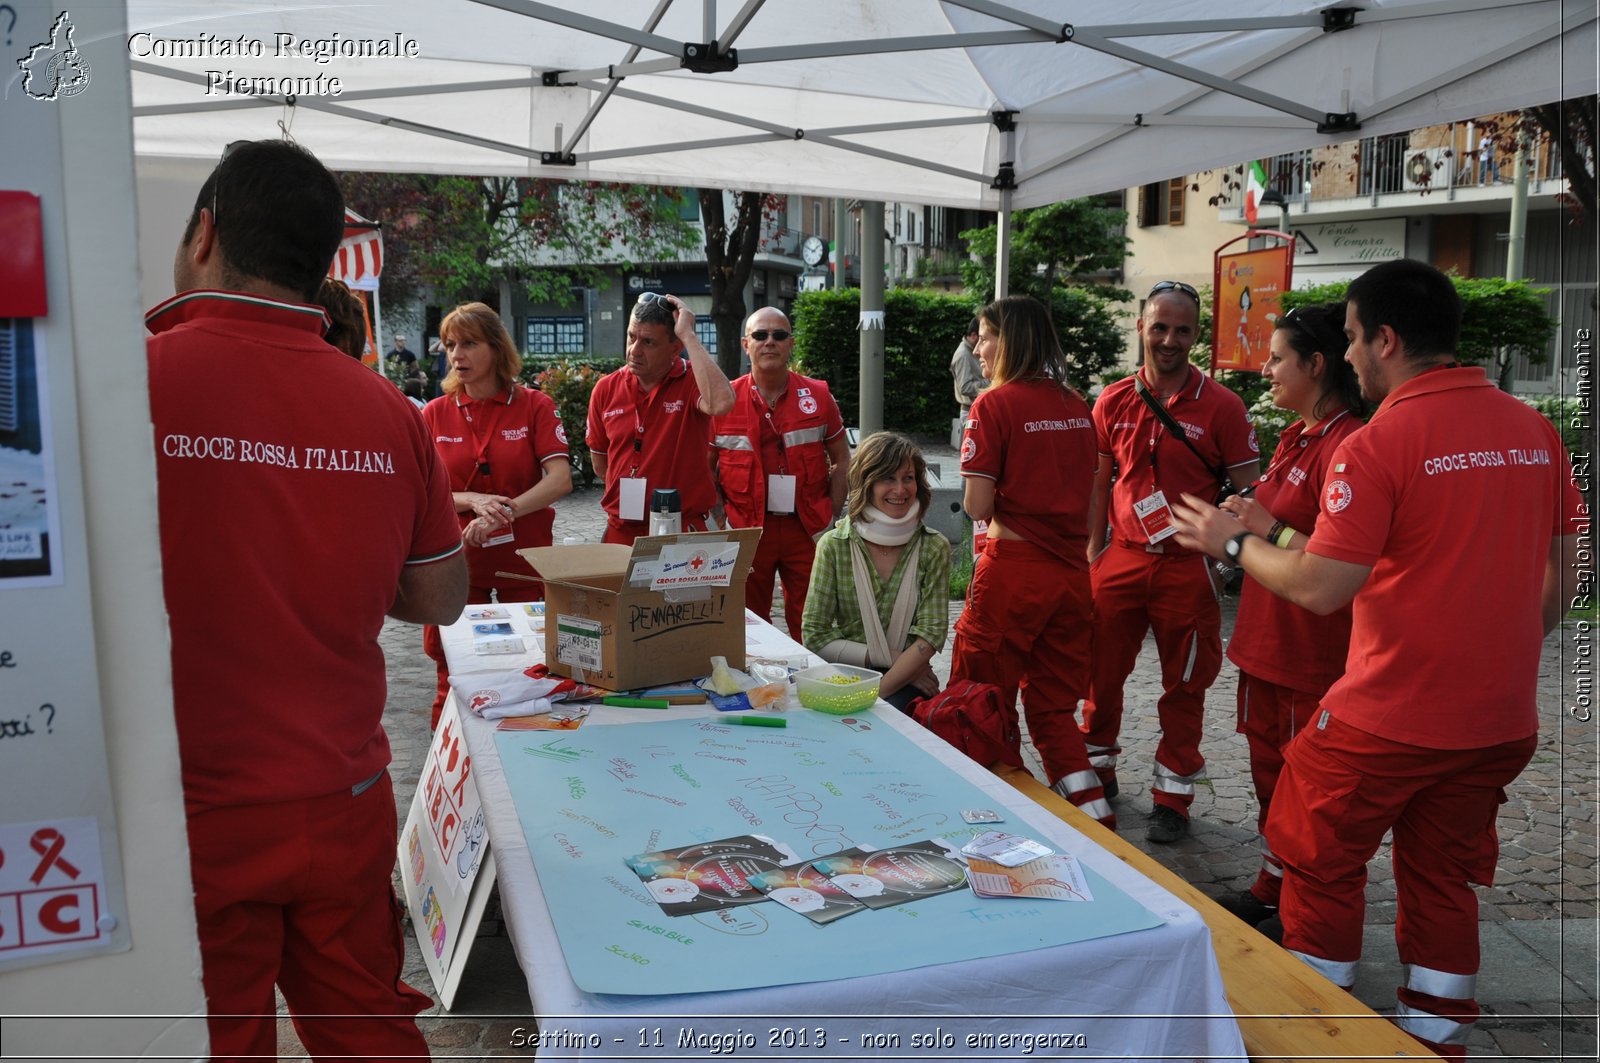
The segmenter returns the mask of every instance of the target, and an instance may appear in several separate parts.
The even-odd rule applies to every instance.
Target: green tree
[[[1089,282],[1092,275],[1120,269],[1126,257],[1126,212],[1104,206],[1092,199],[1078,199],[1014,213],[1008,292],[1033,296],[1049,307],[1071,369],[1070,378],[1075,387],[1084,388],[1119,361],[1124,342],[1120,319],[1126,315],[1115,306],[1132,298],[1125,289]],[[970,292],[987,293],[994,291],[998,235],[996,225],[961,232],[971,255],[960,264],[964,283]]]
[[[1502,390],[1510,391],[1512,373],[1517,356],[1525,356],[1537,364],[1544,361],[1558,322],[1544,309],[1549,289],[1533,288],[1524,281],[1509,281],[1499,278],[1466,278],[1451,274],[1451,279],[1464,306],[1457,355],[1462,362],[1484,363]],[[1285,311],[1295,306],[1344,300],[1349,282],[1337,282],[1281,294],[1280,302]]]
[[[761,239],[763,224],[781,202],[778,196],[753,192],[732,192],[734,215],[731,225],[728,220],[724,192],[720,189],[699,189],[698,194],[704,231],[704,242],[711,293],[712,316],[717,332],[719,366],[730,379],[739,375],[742,349],[740,340],[747,311],[743,295]]]
[[[1016,211],[1013,216],[1008,290],[1014,294],[1030,294],[1044,301],[1046,293],[1063,283],[1082,283],[1093,274],[1110,270],[1120,270],[1127,255],[1126,212],[1106,207],[1091,199],[1076,199],[1042,207]],[[996,224],[959,233],[967,243],[970,258],[962,262],[963,283],[971,291],[990,292],[994,290],[998,233]]]
[[[347,202],[354,210],[382,224],[385,254],[380,288],[383,299],[400,305],[414,300],[429,286],[445,301],[496,300],[500,280],[510,278],[535,302],[571,303],[572,289],[603,285],[610,267],[671,259],[695,244],[699,235],[677,208],[682,192],[644,186],[505,177],[478,177],[352,172],[339,175]]]

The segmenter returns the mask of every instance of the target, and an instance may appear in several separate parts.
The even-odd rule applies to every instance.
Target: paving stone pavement
[[[1596,1058],[1597,937],[1597,753],[1600,724],[1580,724],[1564,713],[1561,684],[1574,663],[1570,641],[1553,637],[1545,642],[1539,681],[1542,734],[1536,757],[1508,792],[1500,817],[1501,850],[1495,886],[1479,891],[1483,959],[1477,992],[1484,1011],[1466,1046],[1472,1055],[1531,1059]],[[1255,817],[1244,738],[1233,731],[1236,670],[1227,663],[1208,698],[1203,751],[1209,765],[1194,805],[1191,835],[1172,845],[1152,845],[1143,839],[1150,799],[1137,780],[1148,770],[1159,733],[1153,708],[1161,686],[1153,642],[1148,639],[1128,683],[1120,798],[1115,803],[1122,835],[1210,895],[1219,897],[1247,886],[1256,872]],[[527,1055],[511,1046],[513,1030],[534,1028],[526,984],[502,924],[497,900],[490,904],[452,1012],[430,1007],[419,1019],[437,1060]],[[393,774],[399,807],[407,809],[427,750],[433,664],[421,651],[418,628],[390,621],[380,638],[388,659],[389,697],[385,720],[394,750]],[[1385,845],[1371,865],[1364,960],[1353,995],[1379,1012],[1391,1013],[1400,970],[1392,937],[1396,911],[1393,875]],[[603,530],[598,488],[579,491],[559,505],[554,536],[597,543]],[[414,939],[410,939],[406,978],[426,992],[431,986]],[[280,1023],[285,1058],[302,1053],[287,1018]],[[1485,652],[1467,645],[1475,618],[1440,618],[1463,626],[1463,652]],[[954,450],[930,445],[928,455],[954,467]],[[933,663],[942,680],[949,675],[949,642]],[[1231,634],[1236,601],[1224,600],[1224,638]],[[1032,771],[1044,777],[1029,746]],[[952,627],[961,606],[952,602]]]

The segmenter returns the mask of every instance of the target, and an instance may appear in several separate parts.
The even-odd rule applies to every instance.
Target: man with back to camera
[[[1426,263],[1397,259],[1369,270],[1348,287],[1345,332],[1363,396],[1379,404],[1368,425],[1336,450],[1315,529],[1303,551],[1278,549],[1242,530],[1237,521],[1192,495],[1173,507],[1180,537],[1192,547],[1232,559],[1271,592],[1323,616],[1353,601],[1353,626],[1347,670],[1322,699],[1322,712],[1291,744],[1266,827],[1269,844],[1285,865],[1279,916],[1260,927],[1337,986],[1352,986],[1362,945],[1366,866],[1389,829],[1399,912],[1395,932],[1406,983],[1397,991],[1396,1023],[1438,1054],[1458,1057],[1480,1010],[1474,996],[1479,957],[1477,902],[1470,884],[1491,885],[1498,849],[1495,821],[1504,790],[1527,764],[1537,745],[1536,683],[1541,642],[1564,614],[1587,509],[1574,487],[1560,436],[1544,417],[1494,386],[1481,367],[1460,367],[1454,359],[1463,307],[1450,279]],[[1462,653],[1458,619],[1489,617],[1497,652]]]
[[[694,314],[678,297],[645,292],[629,318],[625,365],[600,379],[590,396],[586,436],[594,470],[604,483],[602,505],[608,518],[603,541],[627,545],[648,532],[647,508],[653,490],[672,487],[680,493],[683,531],[702,531],[717,499],[709,464],[712,419],[731,410],[735,398],[727,378],[694,334]],[[687,350],[688,363],[680,356]]]
[[[1188,355],[1198,335],[1199,295],[1191,285],[1165,280],[1152,288],[1136,326],[1144,348],[1142,368],[1105,389],[1092,410],[1099,443],[1099,463],[1089,505],[1089,552],[1095,611],[1094,659],[1081,727],[1092,763],[1110,799],[1117,794],[1116,766],[1123,709],[1123,690],[1148,628],[1153,631],[1161,665],[1163,692],[1157,704],[1161,736],[1156,752],[1148,840],[1159,843],[1175,842],[1189,831],[1188,811],[1205,761],[1199,752],[1205,695],[1221,668],[1220,610],[1209,559],[1174,542],[1170,506],[1183,492],[1216,496],[1221,472],[1237,490],[1254,481],[1259,470],[1259,449],[1241,398],[1190,364]],[[1178,439],[1138,394],[1142,386],[1175,420],[1189,440]],[[1104,542],[1109,503],[1111,542]]]
[[[718,485],[730,527],[763,527],[763,531],[747,582],[747,605],[759,616],[770,621],[775,577],[782,577],[785,618],[791,636],[799,640],[802,613],[815,552],[815,539],[844,511],[850,455],[840,412],[826,384],[788,369],[794,341],[788,318],[774,307],[757,309],[747,320],[742,343],[752,370],[732,383],[735,399],[731,411],[716,419],[714,441]]]
[[[316,1058],[426,1056],[429,1050],[412,1016],[431,1002],[401,981],[405,947],[392,886],[397,824],[384,730],[385,662],[377,640],[386,615],[412,623],[452,623],[466,601],[466,567],[446,476],[420,418],[394,385],[324,342],[325,316],[313,299],[343,233],[343,200],[334,177],[308,152],[284,140],[234,144],[202,186],[175,259],[176,295],[147,314],[150,397],[156,447],[164,586],[172,639],[173,686],[211,1047],[215,1058],[275,1057],[277,1024],[274,983],[281,989],[305,1048]]]

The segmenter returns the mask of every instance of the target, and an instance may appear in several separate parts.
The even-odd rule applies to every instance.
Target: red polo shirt
[[[537,484],[543,477],[542,463],[553,458],[569,459],[565,432],[553,401],[539,390],[515,386],[488,399],[474,402],[463,391],[431,400],[422,415],[448,472],[452,491],[468,491],[516,497]],[[513,523],[514,542],[466,550],[472,587],[498,587],[504,582],[494,575],[500,571],[524,572],[528,565],[514,552],[519,549],[551,545],[554,507],[522,516]],[[476,516],[475,512],[456,512],[462,529]]]
[[[995,481],[995,515],[1007,529],[1078,568],[1086,570],[1087,512],[1097,461],[1095,431],[1088,404],[1076,393],[1051,380],[1033,379],[1008,382],[981,392],[972,405],[962,444],[960,474],[985,477]]]
[[[386,692],[385,662],[377,639],[406,565],[431,563],[462,549],[446,474],[419,414],[395,386],[323,341],[323,310],[235,292],[187,291],[147,314],[149,383],[156,451],[164,590],[171,631],[174,700],[186,798],[191,808],[287,801],[348,791],[389,764],[389,746],[381,724]]]
[[[1365,428],[1338,447],[1322,496],[1322,514],[1306,550],[1318,555],[1373,568],[1353,602],[1353,630],[1347,670],[1321,702],[1343,722],[1373,734],[1425,748],[1454,749],[1480,748],[1524,738],[1537,731],[1535,690],[1542,633],[1541,592],[1552,538],[1574,533],[1583,510],[1560,437],[1544,416],[1494,387],[1479,367],[1430,370],[1403,383],[1386,398]]]
[[[1344,671],[1350,637],[1351,609],[1347,606],[1323,617],[1275,596],[1246,573],[1227,657],[1247,673],[1280,686],[1320,696]],[[1276,518],[1309,537],[1318,522],[1324,481],[1336,448],[1363,425],[1346,409],[1307,432],[1303,421],[1297,421],[1282,433],[1271,462],[1258,483],[1255,499]]]
[[[1134,503],[1161,489],[1170,505],[1186,492],[1210,501],[1220,488],[1216,477],[1181,440],[1176,439],[1145,404],[1134,388],[1134,375],[1108,386],[1096,402],[1093,415],[1100,455],[1113,457],[1119,473],[1111,496],[1110,521],[1115,538],[1141,544],[1149,540],[1133,511]],[[1165,405],[1208,464],[1225,469],[1259,459],[1259,446],[1240,397],[1191,365],[1185,383]],[[1167,553],[1183,551],[1170,537],[1162,543]],[[1143,380],[1143,368],[1135,374]]]
[[[591,394],[588,414],[587,441],[591,453],[606,455],[608,463],[601,506],[613,520],[619,520],[620,479],[635,476],[646,478],[645,502],[647,510],[654,489],[677,488],[685,516],[708,513],[717,502],[708,457],[713,419],[699,409],[700,393],[692,372],[682,357],[674,357],[668,376],[649,392],[642,388],[633,372],[625,366],[601,378]]]

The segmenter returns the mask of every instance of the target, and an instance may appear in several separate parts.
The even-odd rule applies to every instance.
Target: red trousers
[[[1250,757],[1250,769],[1258,803],[1258,827],[1264,848],[1262,867],[1250,891],[1262,902],[1270,906],[1278,906],[1282,882],[1282,865],[1265,841],[1265,827],[1271,803],[1283,766],[1283,751],[1297,734],[1309,726],[1320,708],[1320,696],[1278,685],[1241,671],[1238,689],[1238,719],[1236,731],[1246,736]]]
[[[1507,787],[1532,757],[1538,736],[1478,749],[1448,750],[1405,745],[1351,727],[1324,713],[1290,745],[1266,829],[1271,848],[1283,862],[1285,875],[1280,911],[1286,947],[1338,985],[1351,985],[1361,950],[1367,865],[1387,831],[1393,830],[1392,855],[1398,904],[1395,932],[1400,961],[1406,965],[1407,983],[1398,992],[1397,1024],[1415,1036],[1456,1055],[1478,1013],[1474,982],[1480,959],[1476,897],[1471,884],[1491,885],[1498,852],[1495,818]]]
[[[432,1001],[400,980],[405,952],[401,926],[402,911],[390,884],[396,857],[396,810],[387,773],[358,796],[346,791],[311,799],[203,810],[189,815],[188,832],[212,1054],[214,1059],[277,1058],[277,1022],[274,983],[281,989],[302,1042],[312,1057],[381,1060],[429,1057],[429,1049],[413,1018]]]
[[[746,597],[748,607],[763,619],[770,622],[775,578],[781,578],[784,596],[784,617],[790,635],[797,642],[800,638],[802,613],[815,553],[815,543],[796,516],[767,514],[758,546],[747,580]]]
[[[1114,778],[1123,708],[1123,686],[1131,673],[1147,630],[1153,631],[1161,665],[1163,692],[1156,705],[1162,734],[1155,754],[1154,802],[1187,814],[1204,761],[1200,753],[1205,694],[1221,669],[1220,613],[1205,557],[1190,553],[1150,553],[1140,546],[1114,541],[1090,566],[1094,605],[1093,665],[1090,675],[1090,700],[1085,703],[1082,729],[1093,764],[1103,779]]]
[[[1087,691],[1093,623],[1088,574],[1033,544],[1016,540],[989,538],[977,563],[965,608],[956,625],[950,678],[994,684],[1008,705],[1014,705],[1019,691],[1031,740],[1038,751],[1051,785],[1066,779],[1066,797],[1113,830],[1116,821],[1093,769],[1076,718],[1077,705]]]
[[[425,653],[436,663],[436,694],[431,710],[431,729],[437,729],[444,704],[450,692],[448,680],[448,665],[439,628],[434,625],[423,625],[423,646]],[[517,602],[540,601],[544,598],[543,584],[519,581],[504,587],[495,588],[481,587],[469,587],[467,604],[486,604],[491,602],[491,591],[499,602]]]

